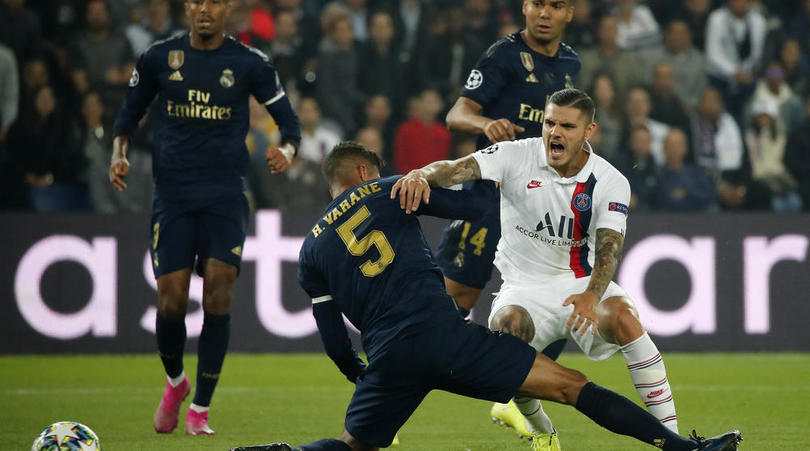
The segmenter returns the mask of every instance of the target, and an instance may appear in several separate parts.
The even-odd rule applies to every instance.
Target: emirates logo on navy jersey
[[[591,208],[591,197],[586,193],[580,193],[575,196],[574,201],[574,206],[579,212],[584,212]]]

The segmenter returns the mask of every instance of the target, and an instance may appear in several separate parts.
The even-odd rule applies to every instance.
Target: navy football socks
[[[293,451],[351,451],[349,445],[339,440],[333,439],[323,439],[303,445],[301,445],[293,448]]]
[[[183,354],[186,337],[186,328],[184,318],[177,320],[169,320],[165,318],[158,312],[156,316],[156,335],[159,353],[167,375],[172,378],[178,377],[183,372]]]
[[[586,415],[598,424],[615,433],[633,437],[644,442],[668,451],[694,451],[698,446],[696,442],[676,434],[663,425],[652,415],[626,398],[589,381],[582,389],[576,403],[576,409]]]
[[[193,403],[199,406],[209,406],[218,380],[227,350],[230,336],[230,314],[216,315],[205,312],[203,326],[198,345],[198,361],[196,387]]]

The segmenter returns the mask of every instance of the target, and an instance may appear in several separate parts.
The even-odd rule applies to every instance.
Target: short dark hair
[[[594,121],[595,109],[595,104],[589,95],[583,91],[573,88],[568,88],[556,92],[552,94],[548,101],[549,104],[566,107],[571,107],[579,110],[592,122]]]
[[[378,171],[383,166],[383,162],[377,154],[365,148],[357,142],[353,141],[343,141],[336,145],[326,157],[323,163],[323,174],[330,186],[336,181],[344,182],[348,181],[350,171],[354,170],[354,166],[350,167],[344,163],[348,161],[355,161],[359,160],[374,166]]]

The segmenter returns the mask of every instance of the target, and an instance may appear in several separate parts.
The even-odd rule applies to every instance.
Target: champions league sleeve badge
[[[483,79],[483,74],[479,71],[477,69],[473,69],[470,73],[464,87],[465,89],[472,90],[476,89],[482,85]]]

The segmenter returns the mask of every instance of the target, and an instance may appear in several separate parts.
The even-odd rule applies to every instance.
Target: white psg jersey
[[[546,280],[550,277],[580,278],[590,276],[594,262],[596,230],[600,228],[612,229],[624,235],[630,197],[630,186],[626,178],[604,159],[590,151],[588,144],[589,157],[584,167],[574,177],[564,178],[548,165],[542,137],[497,143],[473,154],[481,170],[482,178],[499,182],[501,191],[501,237],[497,249],[495,263],[506,283],[528,283]]]

